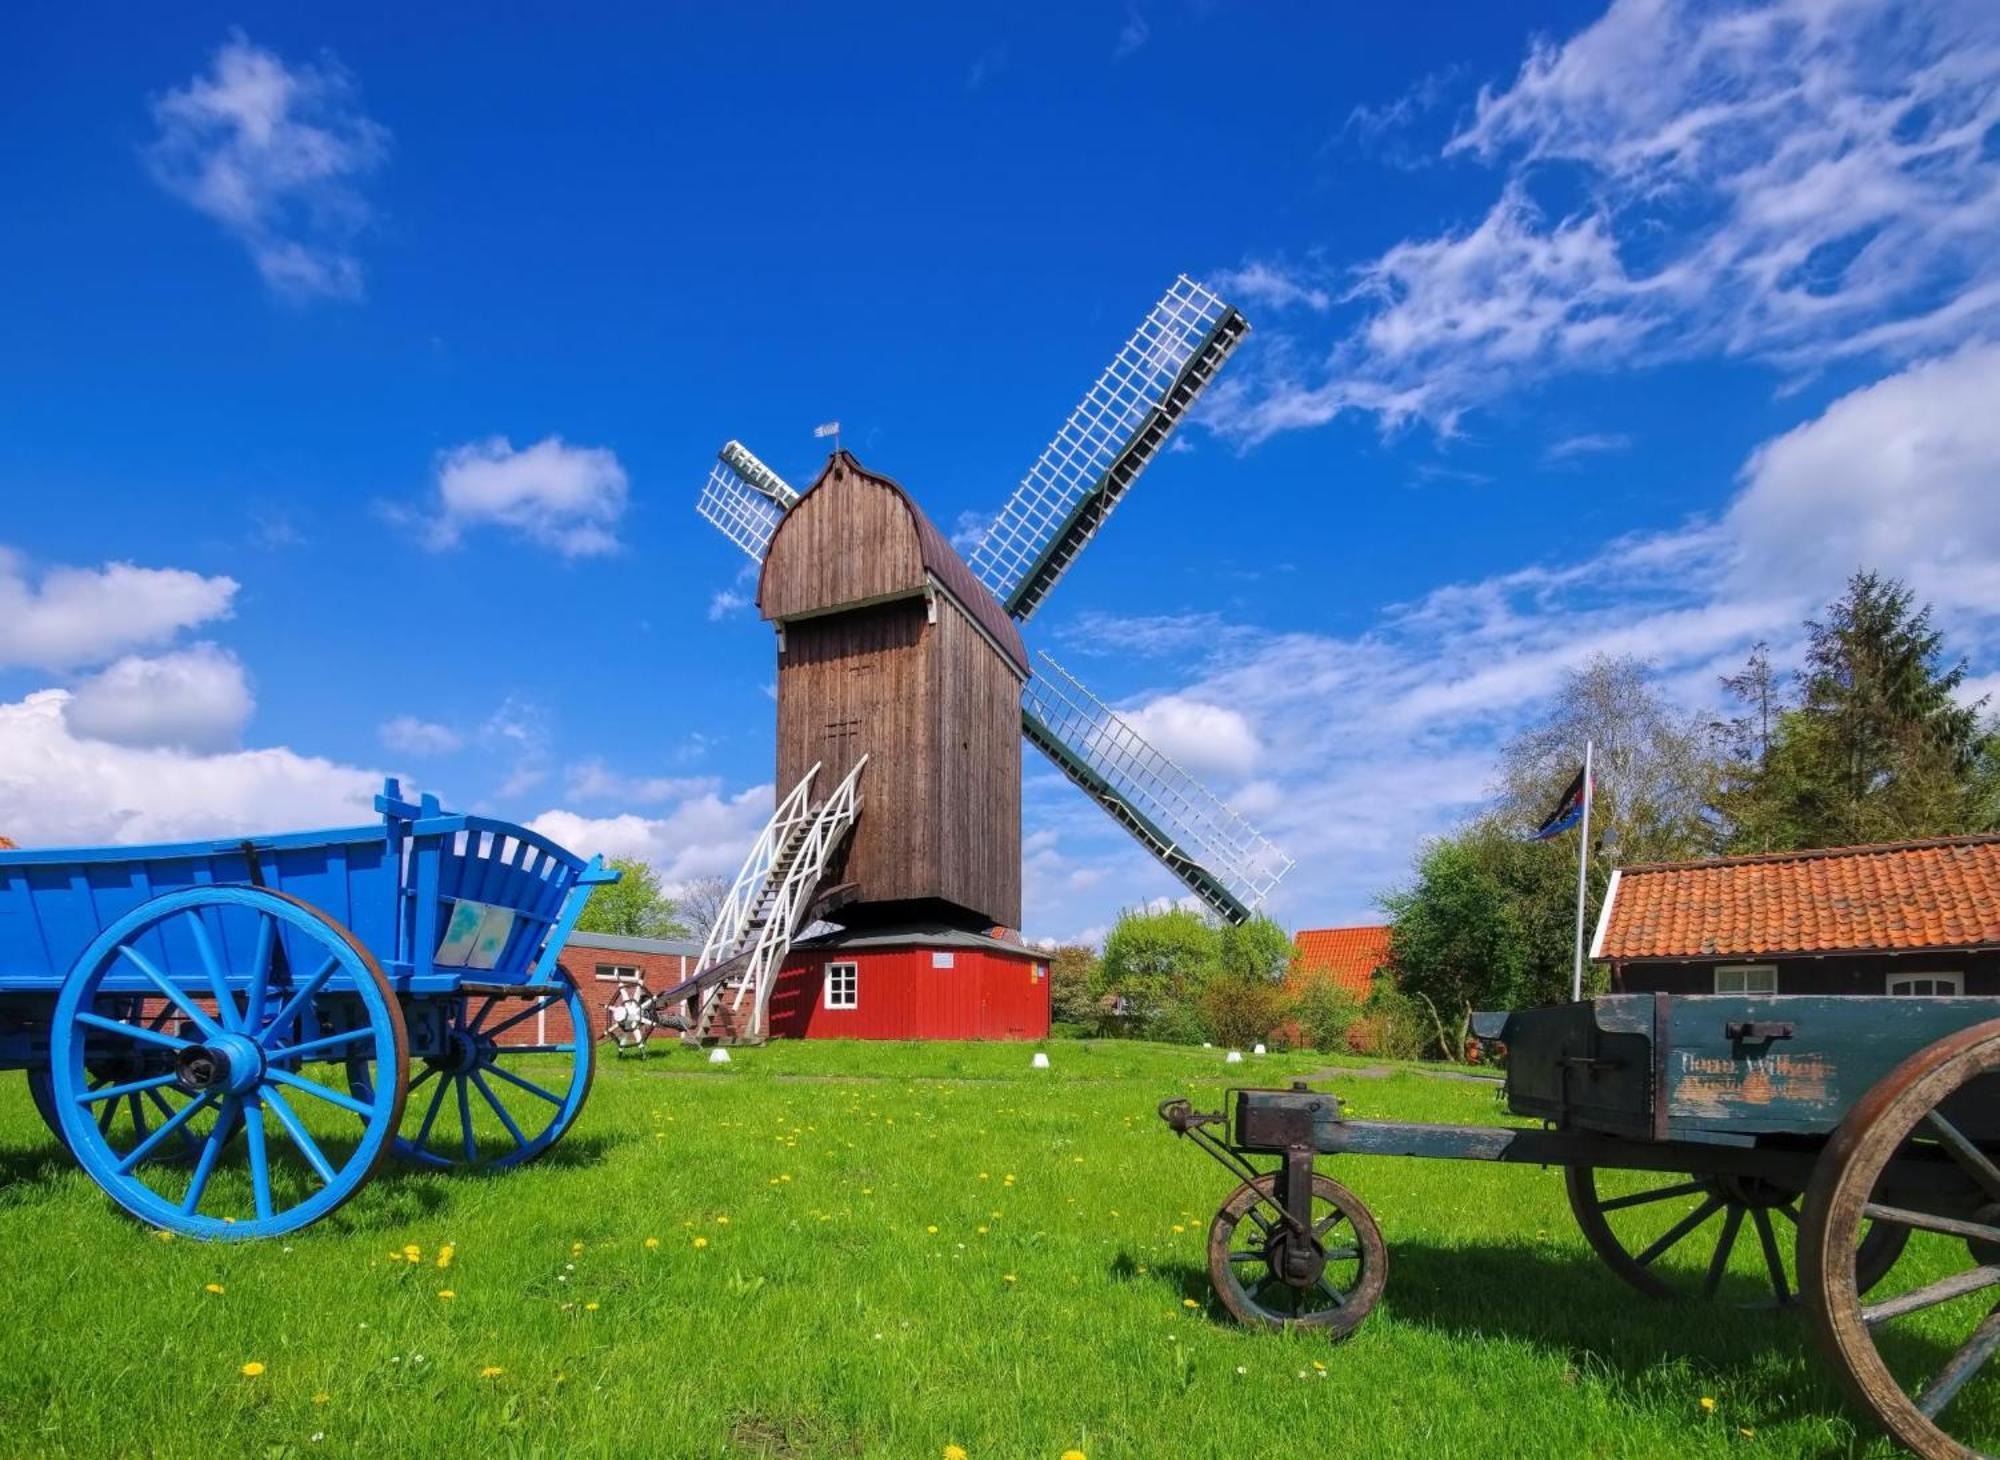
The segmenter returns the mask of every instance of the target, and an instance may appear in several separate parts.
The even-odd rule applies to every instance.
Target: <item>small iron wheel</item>
[[[2000,1450],[2000,1385],[1986,1367],[2000,1343],[2000,1142],[1995,1139],[2000,1089],[2000,1020],[1962,1030],[1908,1057],[1853,1106],[1818,1159],[1805,1197],[1800,1247],[1801,1293],[1814,1333],[1850,1398],[1906,1449],[1926,1460],[1962,1460]],[[1919,1235],[1904,1290],[1864,1303],[1848,1265],[1839,1260],[1862,1222],[1893,1220]]]
[[[1351,1191],[1326,1176],[1314,1174],[1311,1234],[1299,1234],[1284,1220],[1275,1202],[1275,1172],[1239,1186],[1217,1213],[1209,1232],[1209,1271],[1215,1290],[1226,1308],[1246,1325],[1279,1328],[1305,1328],[1339,1339],[1357,1327],[1381,1297],[1386,1279],[1387,1250],[1372,1214]]]
[[[1565,1184],[1572,1211],[1586,1240],[1611,1271],[1636,1290],[1654,1299],[1720,1298],[1732,1273],[1754,1280],[1764,1292],[1754,1300],[1737,1289],[1736,1300],[1743,1307],[1787,1305],[1795,1300],[1794,1268],[1785,1261],[1800,1220],[1796,1188],[1752,1177],[1640,1172],[1602,1172],[1589,1166],[1566,1167]],[[1870,1223],[1857,1243],[1854,1266],[1859,1291],[1868,1291],[1886,1275],[1908,1243],[1908,1229],[1889,1223]]]

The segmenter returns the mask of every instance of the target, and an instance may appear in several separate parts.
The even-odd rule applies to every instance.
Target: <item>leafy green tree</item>
[[[1809,639],[1796,704],[1780,705],[1766,742],[1754,760],[1740,743],[1731,779],[1719,803],[1732,824],[1731,848],[1744,851],[1774,850],[1988,831],[2000,823],[2000,748],[1984,713],[1985,701],[1964,704],[1965,661],[1949,662],[1929,605],[1917,609],[1912,592],[1898,581],[1858,571],[1821,619],[1807,622]],[[1724,683],[1742,697],[1739,680],[1762,696],[1754,657],[1750,669]]]
[[[1203,916],[1186,909],[1174,908],[1163,911],[1123,913],[1107,938],[1100,970],[1101,991],[1121,996],[1138,1028],[1159,1038],[1169,1022],[1177,1037],[1184,1038],[1199,1025],[1186,1018],[1200,992],[1218,975],[1220,959],[1218,932]]]
[[[657,872],[643,860],[615,858],[609,864],[621,873],[619,882],[595,888],[576,926],[580,931],[639,937],[671,939],[687,937],[687,927],[676,918],[676,905],[662,890]]]
[[[1053,949],[1048,956],[1052,1018],[1058,1022],[1094,1028],[1098,1020],[1099,1006],[1095,987],[1099,960],[1096,951],[1086,944],[1065,944]]]
[[[1224,925],[1215,930],[1218,973],[1222,976],[1245,981],[1276,985],[1282,983],[1294,955],[1293,941],[1280,925],[1266,915],[1257,914],[1241,925]]]

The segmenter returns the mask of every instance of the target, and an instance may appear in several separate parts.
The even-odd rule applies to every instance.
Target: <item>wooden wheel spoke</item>
[[[2000,1227],[1911,1209],[1870,1202],[1864,1206],[1863,1213],[1869,1219],[1986,1242],[2000,1244]]]
[[[1861,1320],[1870,1326],[1949,1301],[2000,1283],[2000,1266],[1980,1266],[1951,1276],[1861,1309]]]
[[[523,1147],[528,1144],[528,1140],[508,1110],[495,1094],[481,1072],[474,1070],[470,1077],[482,1096],[518,1147]]]
[[[1703,1297],[1714,1297],[1727,1270],[1728,1261],[1741,1224],[1744,1210],[1743,1206],[1731,1204],[1726,1214],[1724,1224],[1701,1288]]]
[[[216,955],[207,925],[199,909],[189,907],[183,915],[189,922],[191,934],[208,980],[222,1026],[232,1031],[240,1028],[240,1021],[228,984],[225,968]]]
[[[120,1175],[127,1174],[147,1158],[156,1147],[185,1126],[187,1122],[211,1103],[215,1097],[212,1092],[204,1091],[175,1114],[173,1118],[164,1121],[118,1162],[116,1169]]]
[[[1344,1307],[1347,1301],[1346,1296],[1336,1285],[1328,1273],[1322,1271],[1318,1280],[1319,1288],[1331,1297],[1336,1307]]]
[[[1989,1313],[1931,1383],[1916,1399],[1917,1406],[1926,1416],[1934,1420],[1959,1392],[2000,1347],[2000,1307]]]
[[[1768,1212],[1763,1207],[1752,1207],[1751,1213],[1757,1232],[1774,1294],[1781,1305],[1790,1302],[1790,1290]]]
[[[1633,1260],[1639,1267],[1645,1267],[1688,1236],[1724,1205],[1722,1198],[1710,1195],[1696,1208],[1636,1256]]]
[[[180,1204],[181,1212],[192,1215],[197,1211],[209,1178],[239,1114],[239,1103],[234,1096],[225,1098],[215,1124],[203,1145],[187,1190]]]
[[[1707,1191],[1708,1183],[1702,1180],[1693,1180],[1599,1202],[1599,1211],[1609,1212]]]
[[[272,1040],[281,1031],[287,1029],[307,1006],[312,998],[340,966],[338,955],[330,953],[320,967],[293,991],[278,1013],[259,1035],[259,1042],[268,1048]]]
[[[529,1007],[511,1016],[496,1026],[481,1031],[484,1036],[490,1039],[496,1039],[503,1033],[555,1004],[563,996],[559,993],[554,993],[532,1001]]]
[[[335,1170],[288,1102],[278,1090],[267,1086],[261,1093],[261,1099],[276,1116],[294,1145],[326,1184],[331,1185],[335,1179]]]
[[[450,1084],[449,1080],[439,1080],[425,1116],[416,1135],[411,1143],[419,1152],[424,1150]]]
[[[1925,1122],[1943,1145],[1948,1155],[1979,1184],[1990,1200],[2000,1200],[2000,1168],[1936,1108],[1925,1113]]]
[[[375,1109],[370,1105],[343,1094],[317,1082],[279,1068],[267,1068],[265,1075],[268,1080],[316,1097],[357,1115],[365,1121],[371,1119]]]

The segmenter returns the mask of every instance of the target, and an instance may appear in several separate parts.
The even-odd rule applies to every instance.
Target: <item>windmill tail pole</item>
[[[1587,739],[1583,783],[1583,800],[1579,844],[1572,997],[1574,1002],[1582,999],[1588,863],[1591,832],[1591,817],[1594,792],[1594,745]]]

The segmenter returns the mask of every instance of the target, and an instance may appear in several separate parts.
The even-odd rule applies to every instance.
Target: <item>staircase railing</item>
[[[740,1010],[746,992],[754,990],[751,1020],[745,1032],[750,1039],[764,1036],[768,1005],[787,951],[836,851],[859,814],[861,802],[858,783],[869,757],[863,754],[815,814],[809,832],[791,863],[763,922],[743,983],[739,986],[733,1008]]]
[[[751,850],[712,925],[697,964],[698,973],[736,956],[750,929],[750,919],[778,856],[800,827],[812,818],[810,788],[821,766],[816,762],[779,804]]]

